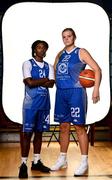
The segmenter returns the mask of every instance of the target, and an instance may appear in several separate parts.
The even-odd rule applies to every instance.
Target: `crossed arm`
[[[52,88],[54,86],[54,82],[55,82],[53,79],[49,80],[48,78],[34,79],[30,77],[23,80],[23,81],[25,84],[26,85],[31,88],[38,87],[38,86],[42,86],[48,88]]]

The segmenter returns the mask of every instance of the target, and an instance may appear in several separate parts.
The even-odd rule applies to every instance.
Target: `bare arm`
[[[94,59],[92,57],[88,51],[84,49],[80,49],[80,58],[87,64],[92,68],[95,73],[95,83],[92,96],[93,103],[97,103],[100,99],[99,87],[101,82],[102,74],[101,69]]]
[[[23,81],[25,84],[26,85],[30,87],[31,88],[33,88],[39,86],[44,86],[45,88],[44,84],[47,82],[49,82],[49,79],[48,78],[34,79],[33,79],[30,77],[23,80]]]
[[[42,86],[46,87],[51,88],[54,86],[55,80],[51,80],[53,79],[50,80],[43,84],[45,85]]]

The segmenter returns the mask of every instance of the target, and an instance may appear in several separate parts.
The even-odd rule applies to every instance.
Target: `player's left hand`
[[[100,99],[100,97],[99,90],[93,90],[92,99],[94,104],[98,102]]]

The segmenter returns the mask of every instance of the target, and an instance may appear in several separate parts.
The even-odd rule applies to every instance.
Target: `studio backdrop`
[[[75,3],[50,3],[28,2],[18,3],[13,5],[8,9],[4,15],[2,23],[2,33],[3,55],[3,97],[2,101],[4,110],[6,114],[12,121],[22,123],[22,106],[24,94],[24,87],[22,73],[22,66],[23,62],[31,58],[31,46],[34,41],[39,39],[44,40],[48,42],[49,46],[45,60],[53,65],[56,54],[64,47],[61,36],[62,30],[67,27],[70,27],[74,29],[77,37],[76,42],[76,46],[84,48],[88,50],[92,56],[102,69],[102,80],[100,88],[100,92],[101,100],[97,104],[93,104],[92,99],[92,92],[93,88],[87,88],[88,100],[88,106],[87,119],[86,123],[89,124],[102,120],[108,112],[110,105],[110,95],[109,72],[109,41],[110,37],[109,20],[107,15],[105,11],[99,6],[95,4],[91,3]],[[55,85],[54,88],[50,89],[51,103],[51,124],[55,124],[53,116],[54,112],[55,90]]]

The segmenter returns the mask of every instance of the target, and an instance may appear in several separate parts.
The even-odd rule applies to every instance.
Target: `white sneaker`
[[[68,159],[64,158],[63,159],[59,157],[55,164],[50,168],[52,171],[56,171],[59,170],[63,168],[67,168],[67,160]]]
[[[80,176],[85,174],[88,170],[88,163],[87,162],[85,163],[86,162],[81,162],[81,163],[77,169],[76,170],[74,176]]]

